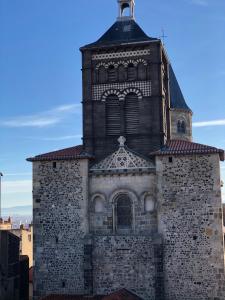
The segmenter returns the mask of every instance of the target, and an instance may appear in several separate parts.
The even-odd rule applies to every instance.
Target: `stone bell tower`
[[[84,145],[85,151],[94,155],[97,160],[101,159],[114,151],[117,146],[117,140],[120,135],[126,138],[128,147],[136,152],[147,156],[152,151],[159,149],[166,141],[170,137],[169,106],[170,106],[168,74],[169,70],[167,57],[160,39],[148,37],[134,20],[134,0],[118,0],[119,12],[117,20],[107,32],[96,42],[85,46],[81,48],[82,55],[83,89],[83,129]]]

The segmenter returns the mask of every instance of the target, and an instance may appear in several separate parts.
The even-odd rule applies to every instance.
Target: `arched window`
[[[117,229],[131,229],[132,225],[132,206],[130,198],[125,194],[120,194],[116,200],[116,211],[117,225]]]
[[[186,133],[186,125],[185,121],[180,121],[180,119],[177,123],[177,132],[180,133],[184,133],[182,134]]]
[[[144,64],[143,63],[139,63],[137,67],[138,79],[139,80],[146,80],[146,68]]]
[[[103,200],[100,196],[96,196],[94,200],[94,205],[95,213],[100,213],[104,211],[104,204]]]
[[[139,102],[138,96],[134,93],[131,93],[127,95],[125,99],[125,130],[126,134],[138,134],[139,132],[140,119]]]
[[[127,77],[128,81],[135,81],[137,76],[136,75],[136,69],[133,63],[131,63],[128,65],[127,72]]]
[[[186,133],[186,125],[184,121],[182,121],[181,126],[181,131],[182,133]]]
[[[100,66],[98,72],[98,79],[99,83],[105,83],[107,80],[107,74],[106,70],[104,66]]]
[[[117,81],[117,71],[115,67],[113,66],[115,65],[110,65],[108,69],[108,80],[109,82],[113,82]]]
[[[124,66],[123,65],[119,65],[118,70],[118,78],[119,82],[124,82],[126,79],[126,71]]]
[[[130,16],[130,8],[129,3],[123,3],[121,6],[121,11],[122,17],[129,16]]]
[[[119,136],[120,134],[121,123],[120,116],[120,105],[118,96],[114,95],[109,95],[106,99],[106,135],[108,136],[112,136],[114,135]]]

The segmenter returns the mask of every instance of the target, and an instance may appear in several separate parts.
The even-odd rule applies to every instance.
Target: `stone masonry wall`
[[[91,175],[89,185],[90,190],[89,205],[90,229],[91,233],[101,234],[105,235],[114,233],[114,228],[116,216],[113,213],[116,196],[120,193],[124,193],[128,195],[132,201],[133,218],[133,231],[136,234],[157,233],[157,215],[156,208],[151,212],[145,211],[145,206],[144,201],[146,196],[150,196],[156,203],[156,178],[154,170],[152,173],[146,174],[139,173],[133,174],[122,174],[118,175],[117,173],[108,175]],[[95,212],[95,197],[99,196],[101,197],[104,204],[104,208],[102,212],[98,213]]]
[[[172,163],[168,156],[160,157],[156,159],[158,181],[158,221],[159,231],[162,235],[164,240],[164,267],[165,289],[166,300],[225,300],[224,287],[225,287],[224,274],[224,258],[222,222],[222,212],[219,161],[219,156],[215,153],[214,155],[180,156],[172,156]]]
[[[108,294],[122,288],[125,288],[137,294],[145,300],[155,300],[156,272],[154,256],[154,243],[151,237],[147,236],[94,236],[93,266],[94,292],[98,294]]]
[[[33,165],[33,185],[34,229],[34,291],[35,299],[39,299],[40,297],[51,293],[65,294],[83,294],[84,290],[84,277],[83,256],[84,252],[83,239],[88,230],[87,217],[87,206],[88,160],[75,160],[73,161],[57,161],[55,167],[51,161],[45,162],[35,162]]]

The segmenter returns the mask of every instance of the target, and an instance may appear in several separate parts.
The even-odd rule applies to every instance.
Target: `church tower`
[[[160,40],[147,36],[135,21],[134,14],[134,0],[118,0],[119,13],[117,20],[107,32],[96,42],[85,46],[81,48],[82,56],[83,88],[83,135],[85,151],[93,154],[98,161],[116,149],[118,136],[123,136],[126,138],[128,147],[139,153],[147,156],[150,152],[158,149],[163,146],[170,137],[170,119],[169,70],[169,62],[163,46]]]
[[[39,300],[48,295],[76,295],[79,299],[198,300],[225,300],[223,221],[221,194],[220,160],[224,160],[224,150],[192,142],[192,111],[187,105],[163,45],[159,39],[147,36],[135,21],[134,0],[118,0],[118,18],[111,28],[94,43],[82,47],[83,107],[83,144],[29,158],[33,165],[33,211],[34,233],[34,300]]]

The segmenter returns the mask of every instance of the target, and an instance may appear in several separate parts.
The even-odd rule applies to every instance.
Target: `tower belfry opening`
[[[119,8],[119,13],[118,20],[123,21],[123,20],[134,19],[134,8],[135,4],[134,0],[118,0]]]

